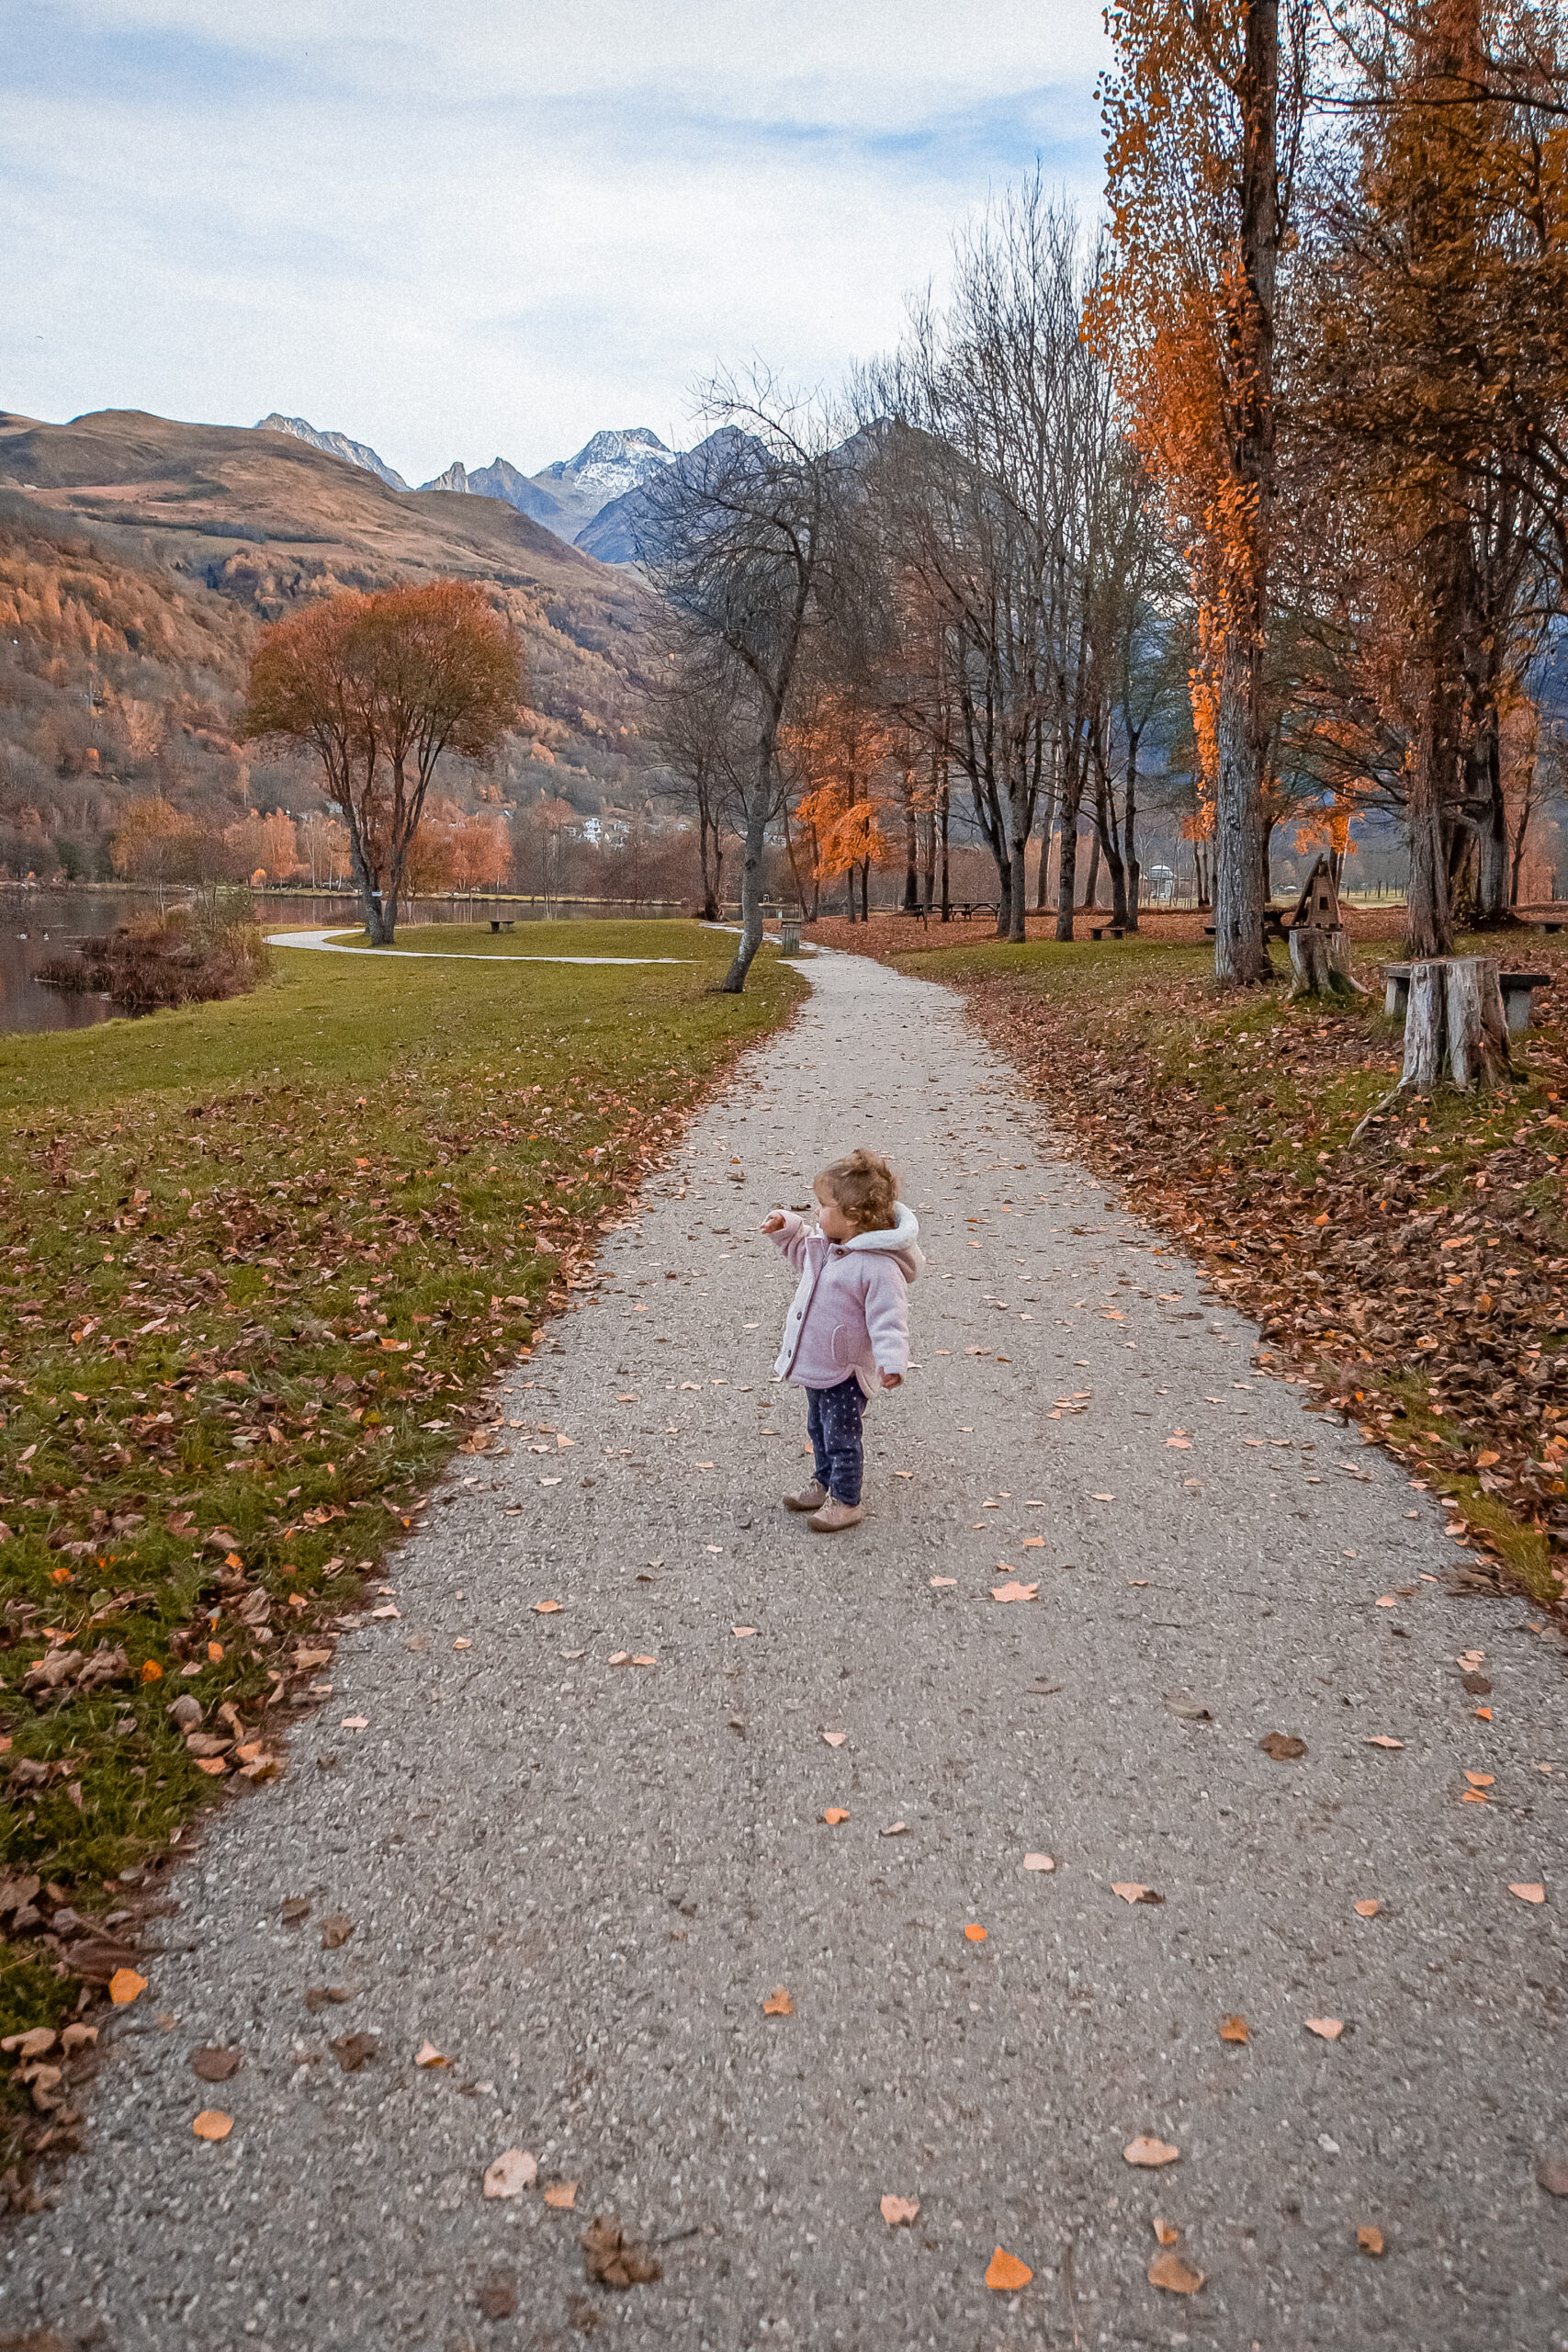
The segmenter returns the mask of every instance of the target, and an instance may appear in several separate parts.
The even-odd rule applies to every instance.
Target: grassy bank
[[[456,1445],[482,1446],[485,1383],[520,1347],[600,1227],[677,1134],[684,1111],[739,1047],[786,1017],[803,984],[767,953],[740,999],[713,993],[730,944],[687,922],[540,925],[529,939],[557,954],[678,956],[682,963],[615,967],[496,961],[490,933],[440,926],[440,944],[484,952],[407,961],[276,949],[274,976],[252,997],[72,1033],[0,1042],[0,1764],[12,1804],[0,1962],[0,2032],[63,2022],[131,1956],[125,1940],[181,1827],[224,1790],[278,1770],[280,1736],[411,1508]],[[38,2135],[69,2131],[69,2071],[41,2099]]]
[[[1384,1018],[1376,963],[1399,952],[1370,919],[1358,924],[1357,964],[1373,996],[1341,1007],[1287,1003],[1284,974],[1268,989],[1224,997],[1213,989],[1210,949],[1160,939],[908,949],[910,926],[832,927],[831,937],[964,989],[980,1025],[1012,1057],[1085,1159],[1209,1265],[1227,1295],[1262,1322],[1268,1356],[1308,1369],[1324,1393],[1452,1502],[1456,1518],[1539,1604],[1562,1608],[1568,1546],[1568,1236],[1562,1180],[1568,1144],[1568,950],[1526,933],[1464,943],[1515,967],[1553,971],[1555,982],[1519,1046],[1517,1081],[1492,1098],[1442,1094],[1387,1118],[1353,1148],[1351,1131],[1393,1084],[1403,1051],[1399,1025]]]

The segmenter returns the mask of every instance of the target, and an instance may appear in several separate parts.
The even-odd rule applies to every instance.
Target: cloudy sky
[[[762,356],[799,383],[825,381],[896,334],[904,293],[943,272],[953,227],[1039,155],[1048,176],[1093,206],[1100,175],[1093,81],[1102,56],[1100,0],[0,0],[0,407],[56,420],[107,405],[243,424],[276,408],[368,440],[411,481],[502,454],[528,470],[574,451],[597,426],[648,424],[668,439],[692,438],[692,385],[716,363]]]

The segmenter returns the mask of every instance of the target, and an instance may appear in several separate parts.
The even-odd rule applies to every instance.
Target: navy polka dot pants
[[[815,1478],[836,1501],[857,1507],[861,1499],[863,1463],[862,1430],[864,1398],[858,1379],[852,1377],[831,1388],[808,1390],[808,1433],[814,1450]]]

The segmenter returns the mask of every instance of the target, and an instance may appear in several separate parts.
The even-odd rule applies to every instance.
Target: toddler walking
[[[801,1275],[774,1367],[775,1375],[809,1391],[807,1427],[814,1453],[814,1480],[800,1492],[784,1497],[786,1509],[807,1514],[814,1532],[837,1532],[862,1521],[862,1416],[874,1376],[885,1389],[899,1386],[908,1363],[907,1288],[923,1264],[915,1216],[897,1197],[897,1176],[884,1157],[859,1148],[825,1169],[814,1182],[819,1221],[813,1231],[793,1212],[774,1211],[761,1227]]]

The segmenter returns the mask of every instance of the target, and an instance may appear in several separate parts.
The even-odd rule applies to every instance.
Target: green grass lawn
[[[690,922],[648,918],[644,920],[523,921],[509,932],[491,933],[488,923],[471,925],[440,922],[400,924],[395,934],[394,950],[442,955],[463,954],[523,958],[587,956],[591,956],[691,960],[694,931],[712,962],[719,934],[699,931]],[[332,933],[333,944],[369,949],[362,929]]]
[[[552,1285],[679,1130],[683,1113],[738,1048],[788,1017],[804,984],[767,951],[740,998],[716,993],[731,943],[690,922],[531,926],[558,953],[602,954],[628,935],[687,963],[628,967],[494,962],[489,931],[441,925],[439,942],[480,953],[426,963],[274,949],[271,976],[253,996],[75,1032],[0,1040],[0,1738],[13,1806],[5,1899],[35,1880],[34,1919],[0,1947],[0,2033],[59,2018],[80,1996],[51,1911],[112,1912],[122,1883],[225,1785],[275,1770],[277,1731],[323,1661],[325,1623],[351,1602],[451,1450],[489,1413],[475,1398],[523,1344]],[[167,1714],[176,1695],[196,1701],[209,1754],[193,1753]]]

